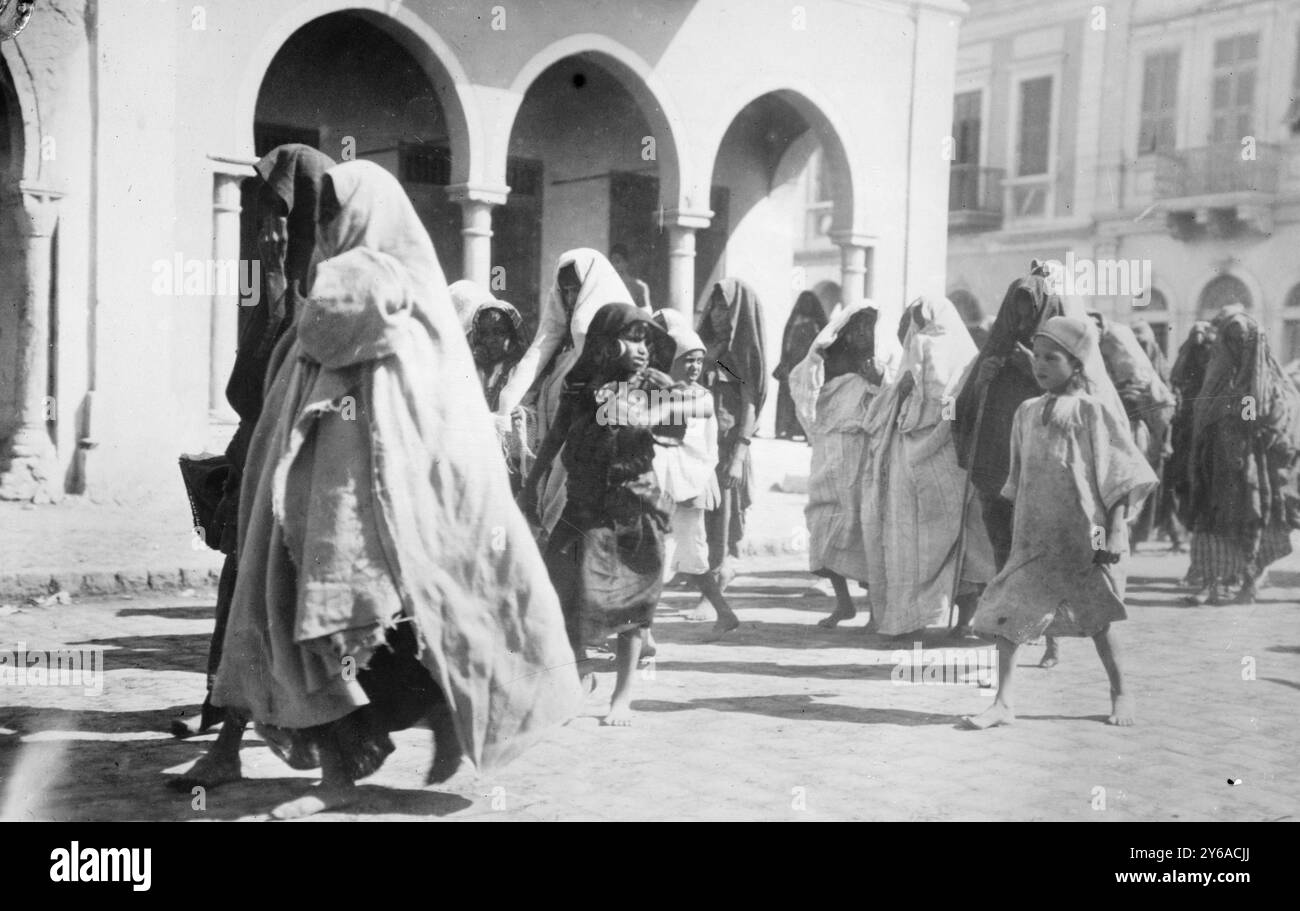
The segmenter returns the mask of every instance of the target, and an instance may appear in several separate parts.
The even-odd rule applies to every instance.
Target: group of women
[[[768,391],[761,306],[751,287],[731,278],[714,284],[697,327],[678,314],[639,308],[606,257],[585,247],[561,254],[534,338],[526,341],[520,311],[467,281],[447,286],[430,240],[396,178],[370,162],[335,163],[306,146],[283,146],[258,163],[260,252],[267,280],[244,328],[228,395],[243,420],[230,450],[222,576],[204,712],[179,737],[224,723],[212,750],[174,784],[213,786],[240,777],[239,745],[248,720],[286,763],[322,770],[321,786],[273,811],[286,818],[343,805],[394,748],[390,733],[427,720],[435,742],[430,782],[445,781],[467,759],[482,771],[504,763],[574,712],[595,681],[586,648],[617,635],[617,679],[606,724],[629,724],[632,672],[655,648],[650,626],[666,579],[679,571],[716,609],[716,635],[739,625],[724,595],[755,489],[749,446]],[[838,599],[827,627],[855,615],[849,582],[865,584],[875,632],[909,636],[956,607],[956,636],[988,630],[975,613],[987,585],[1002,593],[1007,563],[1042,556],[1023,551],[1025,528],[1050,529],[1068,494],[1013,503],[1020,407],[1044,389],[1043,337],[1067,352],[1075,377],[1129,448],[1140,423],[1152,437],[1142,451],[1164,469],[1168,508],[1192,531],[1193,575],[1213,601],[1231,584],[1248,600],[1267,562],[1289,551],[1289,530],[1300,525],[1295,472],[1300,446],[1300,393],[1280,369],[1257,325],[1239,308],[1194,329],[1171,374],[1177,407],[1138,341],[1120,343],[1108,374],[1105,321],[1084,327],[1037,268],[1011,284],[986,344],[978,351],[951,302],[926,296],[908,305],[898,326],[883,325],[870,301],[840,308],[829,320],[813,295],[799,298],[779,364],[778,436],[807,436],[814,450],[807,515],[812,570],[830,578]],[[1114,490],[1146,492],[1142,472],[1126,463]],[[1112,382],[1112,373],[1139,358],[1146,365]]]

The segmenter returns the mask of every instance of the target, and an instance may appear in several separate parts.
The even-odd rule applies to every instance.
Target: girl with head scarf
[[[872,626],[882,635],[899,636],[918,632],[943,615],[955,599],[961,613],[955,635],[966,639],[980,592],[994,574],[991,546],[977,512],[963,507],[968,493],[965,474],[957,463],[951,428],[952,405],[962,377],[978,353],[955,307],[945,298],[921,297],[905,310],[898,332],[904,348],[898,379],[873,400],[867,414],[866,429],[870,450],[864,483],[863,512]]]
[[[868,571],[862,521],[861,501],[868,450],[866,418],[872,400],[893,378],[900,362],[897,340],[892,333],[878,325],[879,312],[873,303],[861,302],[845,307],[816,337],[807,356],[791,375],[791,388],[802,425],[808,429],[812,443],[812,459],[805,516],[809,534],[810,571],[830,579],[836,598],[836,609],[818,624],[828,629],[857,615],[846,580],[867,581]]]
[[[580,359],[590,322],[601,307],[610,303],[633,303],[629,293],[612,265],[596,249],[581,248],[565,252],[557,259],[554,285],[542,308],[536,335],[501,392],[495,412],[499,427],[508,433],[516,407],[524,402],[527,439],[545,440],[556,418],[568,373]],[[564,466],[561,460],[554,463],[541,495],[539,516],[544,532],[552,532],[564,505]],[[533,393],[525,401],[525,395],[537,383]],[[525,474],[532,466],[525,463]]]
[[[468,321],[467,337],[487,405],[494,412],[498,404],[502,390],[509,381],[526,347],[522,316],[515,307],[482,291],[478,303]],[[511,489],[517,493],[522,483],[522,449],[525,442],[519,432],[520,428],[512,426],[512,432],[501,436],[501,447],[510,475]],[[471,283],[463,281],[455,284],[464,286]]]
[[[473,362],[430,241],[399,182],[373,162],[354,160],[329,170],[322,188],[318,260],[296,331],[278,350],[262,416],[251,441],[242,495],[239,578],[213,701],[253,717],[271,748],[296,768],[323,768],[322,785],[312,794],[276,809],[279,817],[303,815],[353,800],[355,780],[374,772],[394,748],[389,733],[427,717],[434,733],[435,756],[429,782],[446,781],[466,757],[481,770],[500,766],[575,711],[579,697],[558,603],[529,530],[511,497],[503,462],[489,456],[496,442],[492,422],[477,386]]]
[[[660,485],[673,507],[666,557],[665,579],[679,572],[698,587],[717,613],[714,634],[719,635],[738,628],[739,621],[713,575],[709,573],[709,554],[705,515],[720,504],[720,487],[717,475],[718,432],[711,394],[699,382],[703,372],[705,345],[685,317],[676,311],[662,310],[655,314],[655,321],[665,329],[674,348],[671,353],[672,379],[683,389],[703,396],[699,416],[687,419],[682,445],[658,447],[655,458],[655,468]]]
[[[605,725],[629,725],[632,678],[648,634],[663,585],[664,539],[668,518],[654,470],[655,442],[680,443],[686,417],[693,413],[697,397],[662,395],[673,387],[672,380],[653,363],[654,337],[663,332],[646,312],[627,302],[603,305],[591,320],[582,356],[569,373],[558,413],[524,489],[525,510],[535,513],[540,480],[558,452],[568,473],[565,508],[546,545],[546,563],[563,608],[573,656],[585,671],[586,645],[617,634],[617,681]]]
[[[1112,622],[1125,619],[1124,598],[1129,547],[1127,515],[1155,484],[1157,480],[1128,430],[1125,412],[1095,394],[1087,365],[1096,361],[1098,343],[1096,327],[1087,318],[1055,317],[1043,324],[1033,339],[1034,374],[1044,393],[1019,405],[1013,419],[1007,480],[1001,495],[1017,504],[1010,556],[982,596],[973,623],[975,631],[997,638],[999,661],[998,692],[991,708],[964,721],[978,730],[1015,721],[1012,694],[1019,646],[1044,634],[1092,637],[1109,678],[1112,701],[1111,724],[1132,725],[1135,709],[1121,669]]]
[[[241,301],[238,349],[226,390],[227,401],[239,416],[239,425],[224,454],[229,466],[212,524],[218,529],[221,550],[226,556],[218,587],[215,625],[208,656],[208,693],[198,718],[173,722],[172,733],[179,737],[192,737],[225,720],[217,749],[176,784],[186,790],[194,784],[209,787],[240,776],[238,749],[245,721],[230,717],[211,704],[211,687],[221,660],[222,641],[234,590],[238,562],[236,552],[240,485],[249,442],[262,409],[263,384],[273,349],[291,326],[305,299],[308,271],[315,248],[320,189],[325,172],[335,164],[327,156],[304,144],[287,144],[274,149],[256,163],[257,204],[258,250],[244,250],[244,261],[258,261],[262,278],[255,301]]]
[[[799,295],[784,329],[780,361],[772,375],[778,382],[778,390],[775,433],[777,439],[792,439],[806,436],[805,430],[799,423],[794,402],[791,397],[789,379],[790,372],[805,358],[814,340],[827,323],[825,313],[817,296],[812,291],[803,291]]]
[[[1009,470],[1012,421],[1020,404],[1041,394],[1034,376],[1033,336],[1049,319],[1062,315],[1085,319],[1083,307],[1064,301],[1056,292],[1047,264],[1034,260],[1028,276],[1015,280],[1009,287],[990,332],[956,401],[956,419],[953,430],[960,465],[968,471],[971,484],[977,493],[997,570],[1004,566],[1011,550],[1013,506],[1001,493]],[[1094,345],[1085,368],[1097,396],[1116,409],[1124,408],[1105,371],[1099,348]],[[1058,661],[1056,644],[1050,637],[1041,664],[1049,668]]]
[[[1269,564],[1291,552],[1290,531],[1300,526],[1300,497],[1296,489],[1297,460],[1300,456],[1300,393],[1271,353],[1266,337],[1256,322],[1243,312],[1228,316],[1219,327],[1202,387],[1194,404],[1188,516],[1193,535],[1192,549],[1208,586],[1201,598],[1219,604],[1229,597],[1223,589],[1229,579],[1241,580],[1237,603],[1254,603],[1258,577]]]
[[[710,571],[721,590],[725,588],[732,573],[726,564],[729,557],[737,557],[744,532],[744,517],[755,496],[750,445],[766,396],[767,371],[763,345],[764,336],[761,305],[753,289],[738,279],[725,279],[713,285],[696,331],[705,345],[704,385],[712,392],[718,424],[718,477],[721,494],[719,508],[709,511],[706,518],[710,555]],[[688,618],[709,619],[700,606]]]

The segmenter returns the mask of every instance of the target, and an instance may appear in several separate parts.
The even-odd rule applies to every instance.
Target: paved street
[[[516,820],[584,819],[1163,820],[1274,820],[1300,817],[1300,710],[1300,591],[1268,589],[1256,607],[1183,607],[1171,584],[1185,569],[1186,557],[1144,554],[1135,565],[1129,621],[1121,625],[1128,669],[1139,701],[1139,727],[1125,730],[1104,725],[1108,702],[1104,673],[1089,642],[1065,640],[1062,665],[1048,672],[1035,668],[1041,647],[1023,652],[1017,726],[984,732],[961,731],[957,717],[984,708],[993,691],[978,687],[979,668],[961,668],[966,684],[898,683],[896,646],[863,633],[862,618],[834,632],[815,627],[831,599],[810,594],[799,556],[750,558],[733,586],[743,631],[722,643],[705,643],[708,625],[680,619],[689,596],[670,592],[657,627],[660,658],[637,682],[635,726],[620,731],[598,727],[614,678],[606,673],[582,715],[498,774],[479,778],[465,769],[443,789],[422,788],[431,735],[423,729],[397,734],[398,751],[365,786],[355,811],[318,818]],[[212,598],[147,595],[24,610],[0,618],[5,640],[35,646],[103,645],[107,672],[100,696],[70,687],[6,687],[0,694],[0,818],[69,820],[252,819],[307,786],[312,776],[291,771],[252,737],[243,755],[248,781],[208,792],[204,810],[161,786],[167,775],[188,766],[212,737],[183,744],[164,734],[167,722],[200,700]],[[932,630],[922,647],[943,648],[941,630]],[[991,661],[991,647],[972,653]]]

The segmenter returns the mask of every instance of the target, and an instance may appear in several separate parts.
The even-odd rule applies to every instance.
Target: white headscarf
[[[589,248],[580,248],[564,252],[557,260],[551,289],[541,311],[538,328],[529,348],[520,361],[511,380],[502,391],[497,411],[501,416],[510,414],[564,341],[567,333],[573,340],[572,357],[562,357],[563,364],[557,362],[552,378],[561,381],[582,351],[588,326],[600,307],[609,303],[634,303],[626,287],[614,268],[600,252]],[[582,284],[567,328],[559,285],[559,273],[568,265],[573,265]],[[547,425],[554,415],[552,410],[541,422]]]
[[[868,385],[871,392],[876,393],[893,381],[900,364],[902,353],[895,331],[881,322],[878,309],[872,301],[864,300],[841,309],[818,334],[804,360],[791,371],[789,382],[791,395],[795,402],[797,415],[803,427],[810,428],[816,426],[816,405],[825,381],[824,351],[837,340],[851,318],[860,311],[870,309],[878,313],[874,331],[875,363],[883,376],[880,386]]]

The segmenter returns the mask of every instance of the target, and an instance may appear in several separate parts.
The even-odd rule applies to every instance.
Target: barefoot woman
[[[526,524],[511,500],[504,463],[498,457],[493,426],[431,243],[399,183],[374,163],[356,160],[329,170],[322,189],[320,244],[310,295],[277,369],[250,447],[242,495],[239,579],[212,701],[252,717],[270,746],[295,768],[322,768],[322,785],[315,792],[276,809],[275,816],[292,817],[348,803],[356,780],[376,771],[394,747],[388,733],[427,717],[434,732],[433,783],[452,776],[463,754],[481,769],[499,766],[576,709],[578,691],[557,602]]]

